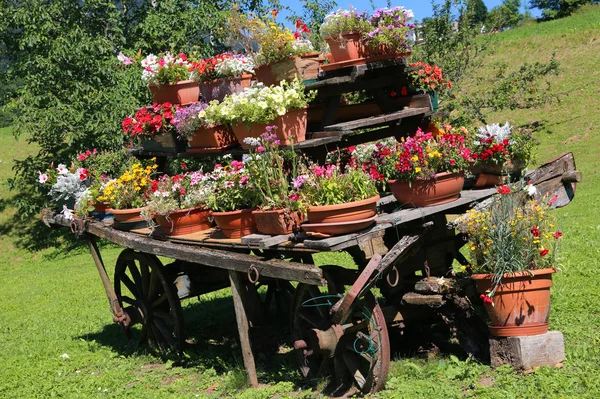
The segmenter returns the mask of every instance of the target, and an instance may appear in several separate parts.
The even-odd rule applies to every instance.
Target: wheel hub
[[[343,334],[343,328],[339,325],[333,325],[326,330],[316,329],[316,328],[308,330],[303,334],[303,339],[296,340],[294,343],[294,348],[298,350],[302,350],[305,357],[311,356],[314,353],[319,353],[331,358],[333,358],[337,347]]]

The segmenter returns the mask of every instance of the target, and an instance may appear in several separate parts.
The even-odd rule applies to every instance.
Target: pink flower
[[[185,188],[181,187],[183,188],[180,188],[180,193],[181,195],[185,195],[186,191]]]
[[[320,177],[324,175],[326,170],[325,167],[316,165],[314,168],[315,174],[317,177]]]
[[[78,168],[76,172],[78,174],[81,181],[85,180],[89,175],[89,171],[85,168]]]
[[[557,239],[558,239],[563,236],[563,233],[560,231],[556,231],[554,234],[554,238]]]
[[[97,155],[98,153],[95,147],[92,151],[93,156],[94,155]]]
[[[82,161],[86,159],[86,158],[85,154],[81,153],[83,154],[79,154],[77,157],[77,160]]]
[[[265,147],[261,145],[258,147],[257,147],[256,151],[259,153],[261,153],[265,151]]]
[[[234,186],[234,182],[232,181],[225,181],[224,186],[227,188]]]
[[[166,63],[164,59],[162,58],[158,60],[158,63],[160,67],[164,67]]]
[[[294,188],[298,188],[302,187],[302,186],[306,180],[306,177],[302,175],[294,179],[292,179],[292,183]]]
[[[243,162],[235,160],[232,160],[231,163],[231,167],[235,170],[241,170],[244,166]]]
[[[38,170],[39,176],[38,180],[40,184],[45,184],[45,183],[48,179],[48,175],[39,171]]]
[[[240,180],[240,184],[245,184],[248,180],[249,179],[248,176],[242,176]]]
[[[299,194],[290,194],[289,197],[289,199],[294,201],[298,201],[300,197],[299,198]]]

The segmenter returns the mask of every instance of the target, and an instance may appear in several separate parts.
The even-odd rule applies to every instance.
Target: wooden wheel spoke
[[[152,308],[155,309],[159,307],[165,303],[168,299],[166,295],[161,295],[153,302],[152,303]]]
[[[308,323],[313,327],[316,328],[321,324],[321,320],[317,318],[318,317],[312,315],[305,309],[298,311],[298,316],[302,319]]]
[[[159,319],[154,319],[154,324],[158,330],[160,334],[161,337],[166,341],[170,348],[176,348],[176,341],[173,335],[173,332],[170,331],[168,327],[164,322],[163,320]]]
[[[127,288],[135,297],[141,297],[141,292],[140,294],[135,284],[130,278],[127,274],[122,274],[121,277],[121,281]]]
[[[155,318],[161,319],[162,320],[169,325],[174,325],[176,324],[176,320],[175,316],[163,311],[157,310],[154,313]]]
[[[360,370],[360,364],[358,359],[354,353],[355,352],[345,351],[343,354],[343,361],[347,369],[354,380],[360,389],[362,390],[366,384],[367,380]]]
[[[144,262],[140,262],[139,265],[140,265],[141,277],[141,283],[143,294],[147,297],[145,298],[150,298],[149,295],[150,283],[151,277],[149,269],[149,266]]]
[[[160,294],[160,285],[158,280],[157,273],[151,273],[150,276],[150,280],[149,285],[148,294],[147,298],[151,301],[153,301],[156,297],[156,296]]]
[[[330,318],[328,313],[328,309],[326,309],[326,306],[314,306],[319,314],[321,318],[326,320]],[[308,290],[311,298],[317,298],[323,295],[316,286],[310,286]],[[315,305],[319,305],[316,302]]]
[[[128,296],[122,296],[121,299],[122,302],[133,306],[139,306],[138,301]]]
[[[141,276],[137,267],[135,261],[131,261],[129,262],[128,263],[128,268],[135,284],[138,288],[139,287],[138,291],[140,295],[144,295],[145,293],[142,289],[143,285]]]

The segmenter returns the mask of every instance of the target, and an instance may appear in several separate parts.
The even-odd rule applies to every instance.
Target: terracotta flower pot
[[[171,236],[176,236],[194,233],[200,231],[210,229],[213,225],[209,220],[210,210],[203,207],[196,207],[187,209],[172,211],[169,213],[168,217],[163,215],[155,215],[155,220],[161,227],[166,235]]]
[[[213,81],[200,83],[199,88],[202,98],[208,102],[212,100],[222,101],[225,96],[241,92],[251,84],[252,74],[245,73],[238,77],[234,78],[234,77],[218,79]]]
[[[106,213],[108,208],[108,203],[104,202],[95,202],[91,205],[95,208],[92,211],[92,212],[97,213]]]
[[[140,214],[143,208],[118,209],[117,209],[108,208],[106,211],[113,214],[115,220],[123,223],[138,222],[144,220]]]
[[[266,86],[277,85],[284,80],[288,82],[292,81],[297,75],[299,79],[304,81],[317,79],[322,57],[308,55],[306,56],[295,56],[271,64],[265,65],[255,68],[257,81],[261,82]]]
[[[280,145],[288,145],[292,144],[292,139],[294,143],[305,141],[307,121],[307,111],[305,107],[302,109],[288,111],[285,115],[279,116],[269,124],[252,124],[249,131],[247,124],[237,124],[232,126],[233,131],[242,148],[247,149],[250,147],[242,141],[248,137],[258,137],[265,132],[267,126],[277,126],[278,128],[274,131],[280,141]]]
[[[455,173],[445,172],[436,174],[433,179],[425,180],[415,180],[410,185],[408,181],[396,180],[389,180],[388,184],[396,200],[406,207],[420,207],[438,205],[448,203],[458,199],[464,184],[464,172]]]
[[[324,238],[333,235],[340,235],[353,233],[364,229],[375,223],[376,216],[370,217],[370,218],[345,222],[323,223],[305,223],[300,227],[310,236]]]
[[[304,220],[304,216],[300,211],[292,212],[287,212],[284,210],[281,209],[277,210],[268,210],[270,211],[256,210],[251,213],[256,223],[257,230],[261,233],[271,235],[278,235],[289,234],[293,232],[295,227],[299,226]]]
[[[175,105],[185,105],[199,100],[200,89],[197,83],[191,80],[185,80],[172,84],[148,85],[153,97],[153,101],[157,103],[162,103],[169,102]]]
[[[188,142],[189,148],[185,151],[192,153],[200,153],[212,151],[218,151],[238,145],[238,142],[230,127],[227,125],[211,125],[209,126],[203,126],[197,130],[192,138]]]
[[[144,150],[151,151],[174,153],[178,152],[179,147],[179,143],[177,139],[176,134],[172,132],[163,132],[165,133],[157,134],[150,136],[145,135],[141,137],[141,146]]]
[[[550,307],[550,288],[552,284],[552,275],[556,270],[552,268],[519,272],[512,274],[505,274],[502,279],[502,283],[496,290],[492,298],[493,304],[485,304],[486,310],[493,324],[489,328],[492,335],[497,336],[524,336],[542,334],[548,331],[548,322]],[[483,294],[492,289],[492,274],[475,274],[470,277],[475,281],[478,291]]]
[[[378,194],[375,196],[364,200],[350,202],[345,204],[318,206],[310,206],[307,211],[307,215],[308,223],[312,224],[319,223],[330,223],[351,222],[371,218],[377,214],[377,202],[380,198]]]
[[[470,168],[471,172],[478,178],[475,183],[475,187],[480,188],[503,184],[508,181],[508,182],[516,180],[520,177],[525,166],[522,160],[517,159],[507,160],[506,165],[498,165],[494,164],[488,165],[475,165]]]
[[[360,33],[344,33],[339,36],[329,36],[324,38],[329,45],[332,57],[335,63],[357,59],[365,56],[365,49],[364,45],[360,39]]]
[[[245,210],[240,210],[228,212],[213,212],[213,217],[216,224],[227,238],[240,238],[244,236],[256,233],[256,225],[252,215],[252,209],[243,209]]]

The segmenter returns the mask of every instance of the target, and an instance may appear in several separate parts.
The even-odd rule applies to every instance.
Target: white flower
[[[260,108],[265,109],[269,106],[268,105],[265,101],[259,101],[261,102],[257,102],[259,103],[257,104]]]
[[[527,190],[527,194],[531,197],[535,196],[535,195],[538,191],[536,187],[532,184],[528,184],[525,188]]]
[[[62,213],[66,220],[73,220],[73,214],[71,210],[66,207],[68,206],[64,205],[63,204],[63,209],[61,213]],[[68,358],[69,357],[66,353],[60,356],[64,358]],[[64,356],[66,355],[66,357]]]
[[[282,116],[285,115],[286,111],[285,107],[278,107],[276,111],[278,115]]]
[[[70,358],[68,357],[70,356],[66,353],[63,353],[63,354],[59,356],[64,359]],[[66,209],[66,206],[65,207]]]
[[[39,171],[38,170],[39,176],[39,180],[38,180],[40,184],[44,184],[48,179],[48,175]]]
[[[257,138],[253,137],[247,137],[243,139],[244,143],[250,146],[255,146],[255,147],[260,145],[260,141]]]
[[[67,169],[66,165],[62,164],[59,164],[57,168],[58,173],[61,175],[65,175],[69,173],[68,169]]]

